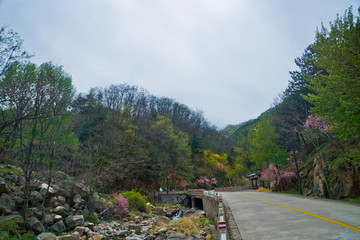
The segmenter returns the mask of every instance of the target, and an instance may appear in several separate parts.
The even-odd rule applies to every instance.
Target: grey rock
[[[0,197],[0,212],[1,212],[7,215],[11,214],[13,210],[15,207],[15,203],[7,194],[3,193]]]
[[[17,181],[16,185],[17,184],[19,186],[24,186],[26,181],[24,176],[18,176]]]
[[[169,230],[168,229],[164,227],[165,228],[162,228],[158,231],[161,233],[165,233]]]
[[[43,200],[43,196],[37,191],[32,191],[30,195],[30,199],[29,199],[32,205],[35,206],[40,204]]]
[[[81,226],[76,226],[78,227],[75,227],[74,231],[78,232],[80,237],[81,236],[83,235],[85,231],[85,227]]]
[[[128,236],[132,233],[130,231],[124,230],[120,230],[116,232],[116,236],[119,237],[123,237],[123,238]]]
[[[155,224],[156,223],[160,222],[164,222],[166,224],[171,220],[167,217],[163,216],[159,216],[155,218],[154,219]]]
[[[37,179],[31,179],[30,182],[30,189],[35,191],[40,190],[41,182]]]
[[[91,222],[85,222],[84,225],[86,227],[93,231],[94,231],[95,224]]]
[[[66,228],[62,220],[61,220],[57,222],[53,224],[53,225],[48,228],[48,231],[55,232],[65,232],[66,230]]]
[[[70,179],[70,176],[65,173],[61,171],[58,171],[53,174],[53,178],[56,180],[66,180]]]
[[[4,193],[8,193],[12,191],[11,190],[8,183],[6,182],[4,178],[0,177],[0,192]]]
[[[168,235],[167,239],[178,240],[183,240],[187,238],[188,237],[184,234],[180,233],[172,233],[174,234],[169,234],[169,237]]]
[[[60,215],[55,215],[53,219],[55,222],[62,220],[64,218]]]
[[[39,234],[36,238],[36,240],[54,240],[56,239],[56,235],[52,233],[48,232],[46,232]]]
[[[81,204],[83,201],[84,203],[84,201],[79,194],[78,194],[74,196],[73,201],[75,204]]]
[[[11,214],[13,215],[1,216],[0,217],[0,224],[5,221],[9,220],[13,222],[15,222],[22,223],[24,220],[22,216],[21,215]]]
[[[158,207],[156,208],[151,209],[151,212],[154,214],[164,216],[166,215],[166,211],[165,211],[161,208]]]
[[[207,233],[205,231],[201,230],[200,233],[200,235],[206,237],[207,235]]]
[[[62,216],[63,217],[67,217],[69,214],[69,212],[67,208],[63,206],[57,206],[54,210],[55,213]]]
[[[39,191],[42,196],[45,196],[46,193],[51,196],[53,196],[57,194],[58,190],[58,189],[55,188],[50,186],[50,188],[48,184],[44,183],[42,183],[40,187],[40,191]],[[49,191],[48,189],[49,187]]]
[[[206,216],[206,212],[201,210],[199,210],[195,212],[195,216]]]
[[[196,239],[204,239],[202,236],[194,232],[191,232],[190,235]]]
[[[74,194],[78,195],[78,194],[83,198],[88,197],[90,195],[90,191],[88,187],[84,184],[81,182],[74,182],[73,189]]]
[[[74,181],[69,179],[63,179],[65,180],[61,180],[58,182],[57,183],[60,188],[60,192],[63,193],[64,196],[68,198],[73,196],[72,190],[74,185]]]
[[[128,240],[140,240],[144,239],[140,236],[129,236],[124,239]]]
[[[83,215],[74,215],[72,216],[68,216],[65,220],[65,222],[67,229],[71,230],[75,228],[76,226],[80,226],[80,225],[84,224],[84,219]]]
[[[31,207],[33,208],[29,208],[29,212],[30,211],[33,213],[30,215],[37,217],[39,219],[43,218],[42,217],[42,213],[41,209],[40,209],[37,207]]]
[[[49,226],[53,224],[54,223],[53,216],[49,215],[51,214],[46,214],[45,217],[44,222],[46,226]]]
[[[22,197],[18,196],[14,196],[13,199],[15,201],[15,205],[18,206],[22,205],[24,201],[24,199]]]
[[[82,239],[78,236],[72,235],[64,235],[66,236],[61,236],[56,239],[58,240],[80,240]]]
[[[29,223],[29,228],[33,230],[35,234],[37,234],[41,233],[45,231],[44,227],[40,221],[35,217],[31,217],[33,218],[30,218]]]

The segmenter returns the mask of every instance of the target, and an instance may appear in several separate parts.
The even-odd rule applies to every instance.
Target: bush
[[[104,202],[105,204],[108,208],[109,209],[108,214],[110,218],[119,218],[123,217],[128,210],[129,208],[129,204],[126,198],[121,194],[114,193],[111,199],[108,200]]]
[[[5,220],[0,223],[0,233],[1,231],[0,237],[4,237],[5,239],[10,239],[9,233],[10,235],[11,233],[16,240],[16,238],[20,239],[20,234],[21,236],[22,231],[20,228],[19,224],[21,224],[21,222],[16,220],[17,219],[10,219],[10,218]],[[9,234],[4,234],[7,232]],[[5,237],[6,235],[6,238]]]
[[[129,204],[129,207],[131,211],[135,211],[137,210],[141,212],[148,212],[148,207],[144,198],[140,193],[135,190],[131,190],[131,191],[122,192],[121,195],[128,199],[127,200]]]

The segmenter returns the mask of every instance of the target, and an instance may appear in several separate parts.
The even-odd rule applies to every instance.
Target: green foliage
[[[86,213],[83,212],[84,219],[87,222],[91,222],[95,224],[98,224],[100,221],[97,214],[88,212],[84,212]]]
[[[347,198],[343,200],[345,201],[355,203],[360,204],[360,199],[355,199]]]
[[[279,137],[274,128],[269,118],[263,115],[260,120],[255,131],[255,136],[251,144],[251,154],[252,160],[256,163],[256,167],[259,168],[264,169],[271,163],[278,167],[286,164],[287,153],[278,146],[277,143]]]
[[[343,17],[339,17],[332,23],[330,23],[330,31],[323,26],[321,30],[317,31],[315,43],[312,46],[316,54],[312,60],[314,64],[326,70],[326,73],[320,73],[307,76],[308,86],[314,93],[310,93],[304,98],[313,105],[311,111],[331,125],[333,131],[338,138],[360,137],[360,80],[359,82],[360,74],[359,68],[360,60],[360,53],[359,49],[360,41],[360,16],[354,17],[351,6],[345,13]]]
[[[134,190],[129,191],[121,192],[121,196],[122,194],[128,201],[131,212],[132,211],[148,212],[148,207],[144,198],[141,194],[141,193],[133,189]]]
[[[303,195],[301,194],[300,193],[297,189],[292,188],[294,189],[287,190],[285,191],[281,191],[281,193],[291,194],[298,195]]]
[[[20,237],[23,231],[22,230],[19,225],[22,223],[14,219],[6,219],[0,223],[0,232],[4,231],[9,233],[10,235],[10,239],[20,239]]]
[[[4,168],[0,168],[0,175],[1,175],[11,172],[16,173],[14,174],[19,175],[23,176],[24,174],[22,170],[20,169],[6,168],[6,167]]]

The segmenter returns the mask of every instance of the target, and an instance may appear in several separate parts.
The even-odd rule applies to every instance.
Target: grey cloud
[[[34,61],[39,63],[50,60],[64,66],[65,70],[73,76],[73,82],[78,91],[84,92],[93,87],[127,82],[145,88],[152,94],[173,98],[195,109],[202,109],[207,120],[220,127],[245,121],[256,117],[270,106],[277,95],[284,90],[289,79],[288,71],[296,69],[292,59],[300,56],[304,48],[313,41],[316,27],[335,19],[337,13],[342,14],[352,3],[356,9],[356,1],[321,0],[317,1],[259,0],[196,0],[180,0],[176,1],[160,0],[151,1],[139,0],[56,0],[52,1],[40,0],[2,0],[0,4],[0,24],[9,24],[21,35],[28,50],[36,54]]]

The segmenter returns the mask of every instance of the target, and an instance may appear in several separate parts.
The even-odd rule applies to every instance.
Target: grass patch
[[[13,172],[14,174],[23,176],[24,175],[22,170],[18,169],[8,168],[0,168],[0,175],[7,174],[5,173]]]
[[[169,230],[168,233],[182,233],[188,236],[190,236],[191,232],[196,232],[194,233],[200,234],[202,230],[208,233],[208,234],[205,239],[212,239],[212,234],[213,234],[209,228],[209,225],[212,224],[210,220],[207,217],[191,215],[192,216],[187,216],[177,219],[171,221],[167,224],[161,221],[157,222],[154,229],[153,230],[157,231],[164,227],[167,228],[169,227],[177,230]]]
[[[356,203],[360,204],[360,199],[353,199],[347,198],[343,200],[345,201],[355,203]]]
[[[291,194],[298,195],[302,195],[299,193],[300,192],[295,189],[291,189],[289,190],[279,192],[282,193]]]

